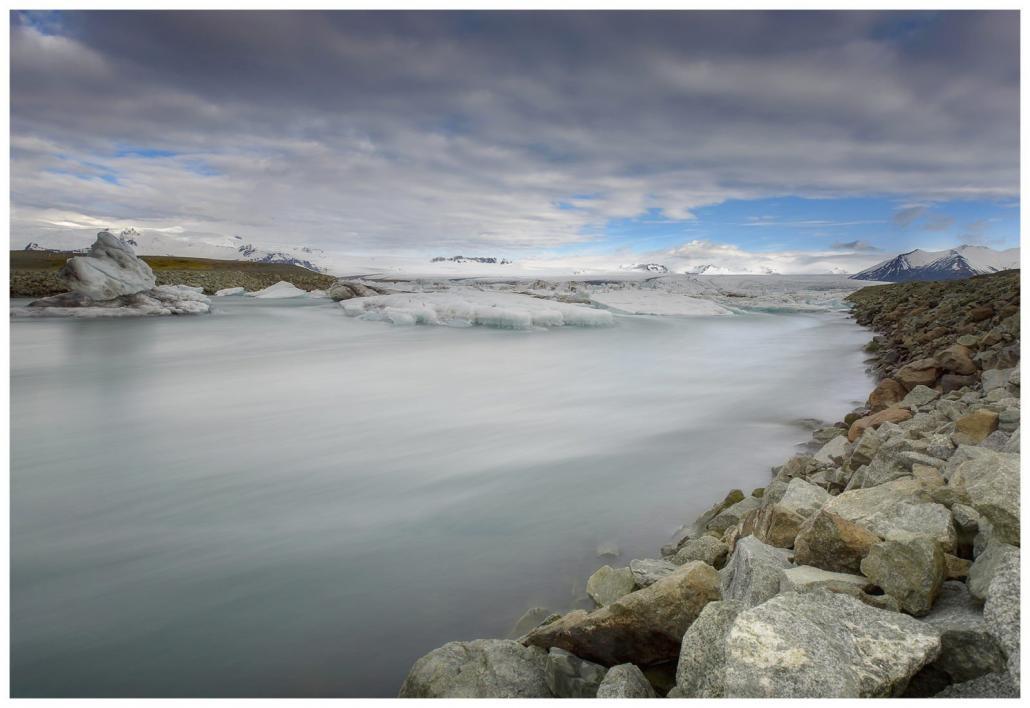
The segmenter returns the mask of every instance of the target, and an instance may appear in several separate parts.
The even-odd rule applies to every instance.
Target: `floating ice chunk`
[[[244,287],[231,287],[218,290],[213,294],[217,297],[234,296],[243,295],[247,292]]]
[[[721,316],[734,314],[731,310],[711,300],[652,289],[624,289],[607,292],[597,293],[590,296],[593,301],[618,312],[629,314],[679,316]]]
[[[301,297],[306,296],[307,292],[302,289],[298,288],[291,283],[286,281],[278,281],[278,282],[264,289],[247,294],[255,298],[278,299]]]
[[[615,322],[610,312],[589,307],[540,299],[526,295],[473,288],[456,287],[449,290],[435,292],[405,293],[358,298],[343,301],[339,304],[347,315],[368,320],[386,320],[398,325],[430,324],[462,327],[474,325],[523,330],[535,327],[584,326],[610,326]]]
[[[25,307],[11,308],[11,317],[66,317],[91,319],[133,316],[204,314],[210,311],[210,300],[195,288],[178,285],[162,285],[147,291],[96,302],[82,293],[68,293],[38,300]]]
[[[307,292],[307,298],[329,298],[328,292],[324,290],[316,289]]]
[[[156,283],[155,277],[149,265],[137,257],[131,247],[107,231],[101,231],[88,254],[70,258],[57,274],[73,292],[83,294],[96,301],[108,300],[153,289]]]

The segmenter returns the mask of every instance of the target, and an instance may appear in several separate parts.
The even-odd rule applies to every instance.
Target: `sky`
[[[342,254],[387,254],[418,259],[458,254],[538,261],[719,263],[732,267],[798,272],[854,271],[913,247],[937,250],[968,243],[1008,249],[1019,242],[1019,20],[1016,12],[286,12],[93,12],[12,12],[11,65],[12,248],[75,233],[86,244],[100,227],[150,229],[200,240],[234,237],[265,246],[302,245]]]

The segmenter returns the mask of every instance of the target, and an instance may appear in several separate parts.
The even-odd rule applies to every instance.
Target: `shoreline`
[[[728,697],[1018,696],[1019,272],[1010,271],[966,280],[872,285],[849,295],[852,319],[876,334],[865,348],[875,384],[867,402],[830,427],[817,428],[799,453],[773,469],[773,479],[747,496],[735,488],[671,540],[656,558],[632,560],[627,567],[602,566],[586,583],[597,608],[557,615],[533,607],[515,625],[519,638],[450,642],[416,661],[400,690],[400,697]],[[854,654],[856,642],[884,654]],[[795,650],[806,657],[799,663],[789,658]]]

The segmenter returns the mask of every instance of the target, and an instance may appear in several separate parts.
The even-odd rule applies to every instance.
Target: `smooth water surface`
[[[406,327],[348,319],[329,301],[216,300],[218,313],[185,318],[12,322],[12,690],[15,696],[394,696],[413,659],[450,640],[505,635],[525,609],[583,607],[585,578],[602,563],[625,564],[633,557],[654,557],[678,525],[690,520],[734,487],[765,486],[770,468],[807,437],[796,418],[839,419],[870,387],[859,346],[869,337],[842,314],[764,314],[696,319],[617,317],[617,327],[520,332],[484,328]],[[618,562],[597,559],[597,543],[616,542],[624,552]]]

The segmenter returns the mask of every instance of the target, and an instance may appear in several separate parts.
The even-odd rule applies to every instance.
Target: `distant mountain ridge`
[[[899,282],[941,280],[952,280],[1020,268],[1020,250],[1016,248],[999,251],[983,246],[963,245],[953,249],[942,251],[925,251],[918,249],[898,255],[851,276],[851,279],[887,282]]]

